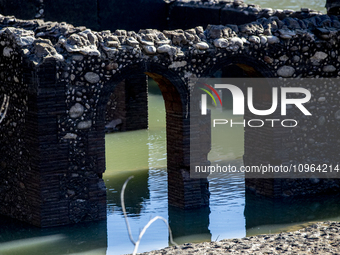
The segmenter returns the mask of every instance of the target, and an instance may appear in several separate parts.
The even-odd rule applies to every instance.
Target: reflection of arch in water
[[[168,191],[169,204],[183,208],[190,208],[204,206],[208,204],[209,193],[206,178],[200,179],[190,179],[189,170],[189,163],[190,154],[188,146],[190,138],[190,121],[187,112],[188,100],[188,90],[184,81],[174,72],[159,64],[151,63],[146,65],[140,64],[130,65],[115,76],[115,79],[105,85],[101,92],[98,102],[96,124],[100,123],[97,127],[97,131],[104,140],[104,131],[105,115],[107,104],[116,86],[123,80],[135,74],[145,73],[157,82],[162,93],[165,102],[166,116],[167,148]],[[97,157],[103,160],[101,164],[105,164],[105,158],[101,156]],[[102,150],[101,154],[106,153]]]

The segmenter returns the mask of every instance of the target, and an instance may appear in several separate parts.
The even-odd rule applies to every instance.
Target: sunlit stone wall
[[[106,191],[102,176],[105,169],[105,132],[107,103],[121,82],[135,75],[147,74],[158,83],[164,97],[167,115],[169,203],[178,207],[189,208],[205,206],[210,202],[207,179],[195,180],[189,178],[189,150],[190,123],[188,119],[190,89],[188,85],[188,78],[208,76],[230,64],[238,64],[252,77],[252,69],[264,77],[339,77],[339,64],[338,55],[340,22],[336,16],[319,15],[315,12],[306,9],[301,12],[279,11],[249,6],[262,15],[260,19],[249,24],[211,25],[205,29],[200,26],[189,29],[166,30],[142,29],[138,32],[121,30],[99,32],[65,23],[19,20],[12,17],[0,17],[1,30],[0,53],[1,63],[0,72],[2,99],[6,94],[10,99],[7,113],[0,125],[1,151],[0,159],[1,193],[1,213],[41,226],[52,226],[106,218]],[[276,139],[279,133],[269,136],[269,143],[274,148],[263,151],[257,147],[252,150],[250,146],[267,134],[245,136],[245,160],[250,159],[253,153],[271,157],[268,153],[276,148],[285,148],[288,160],[302,160],[294,151],[298,152],[305,147],[305,138],[311,148],[317,141],[318,151],[328,151],[331,142],[334,153],[339,153],[339,143],[335,135],[339,133],[338,102],[339,86],[330,88],[313,88],[318,97],[310,106],[315,106],[315,114],[319,115],[317,124],[327,128],[323,136],[316,132],[310,132],[314,125],[306,125],[306,129],[296,129],[282,137],[297,143],[292,147],[283,140]],[[146,83],[132,83],[132,89],[125,88],[125,94],[142,98],[141,102],[146,105]],[[289,184],[267,182],[269,188],[264,189],[264,181],[247,182],[255,190],[280,190]],[[147,107],[137,114],[145,122]],[[334,154],[329,155],[324,153],[324,160],[333,161]],[[313,137],[303,138],[304,133]],[[330,110],[327,116],[322,112]],[[255,160],[247,163],[261,163]],[[266,196],[272,192],[263,191]]]

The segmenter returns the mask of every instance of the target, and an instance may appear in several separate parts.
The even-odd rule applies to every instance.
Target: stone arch
[[[285,160],[279,157],[282,157],[282,153],[278,153],[280,147],[275,138],[280,134],[283,134],[288,131],[279,127],[274,129],[272,128],[266,128],[254,129],[246,125],[244,128],[244,149],[243,162],[245,166],[257,165],[263,163],[268,163],[272,165],[280,164]],[[256,84],[261,86],[257,91],[254,85],[254,104],[257,109],[269,109],[272,103],[272,87],[277,85],[274,79],[269,79],[269,82],[263,82],[264,78],[274,78],[276,72],[263,62],[256,59],[251,56],[246,56],[242,55],[223,58],[215,65],[210,67],[207,71],[205,75],[210,76],[218,70],[234,64],[250,78],[262,78],[260,83]],[[245,186],[248,190],[256,190],[256,192],[263,194],[270,194],[273,190],[263,192],[264,187],[269,187],[274,190],[274,182],[280,181],[277,179],[263,179],[249,178],[246,173]],[[245,105],[245,109],[244,120],[246,124],[249,119],[261,119],[261,116],[253,115]],[[280,119],[281,115],[279,113],[281,108],[280,103],[280,96],[277,110],[267,118]]]
[[[237,65],[246,72],[250,75],[254,75],[256,77],[269,77],[267,78],[275,77],[275,74],[271,68],[262,61],[260,61],[253,57],[248,55],[238,55],[236,56],[227,56],[218,60],[215,65],[212,65],[208,67],[205,71],[202,76],[210,76],[217,71],[223,67],[226,66],[233,64]]]
[[[98,136],[100,136],[103,143],[104,141],[104,120],[106,105],[117,84],[122,80],[136,73],[144,73],[156,81],[161,91],[165,103],[166,117],[167,163],[168,181],[168,200],[170,205],[182,208],[193,208],[208,205],[209,201],[208,183],[206,178],[198,179],[190,179],[190,119],[188,115],[189,91],[186,83],[177,73],[160,64],[139,62],[120,70],[104,87],[100,95],[97,108],[96,120]],[[105,151],[101,151],[102,156],[98,156],[105,159]]]

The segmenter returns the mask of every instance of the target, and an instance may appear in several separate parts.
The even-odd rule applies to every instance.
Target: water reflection
[[[190,242],[211,242],[211,233],[209,229],[209,223],[210,207],[206,207],[194,210],[183,210],[175,207],[169,206],[168,210],[169,222],[172,232],[174,241],[179,244]]]
[[[269,225],[277,225],[276,229],[286,225],[294,225],[298,223],[308,222],[323,221],[339,217],[340,213],[339,195],[322,195],[310,197],[272,199],[258,196],[247,190],[245,197],[246,201],[244,213],[246,221],[246,226],[247,236],[256,234],[264,231],[258,231],[262,228],[258,226]],[[273,232],[277,232],[273,226]]]
[[[127,213],[131,216],[139,216],[143,207],[143,202],[150,199],[150,193],[148,188],[149,168],[144,170],[122,172],[109,179],[106,181],[107,193],[107,206],[109,211],[113,212],[115,206],[119,207],[119,211],[121,211],[121,203],[120,196],[122,187],[127,178],[131,176],[135,176],[129,182],[124,194],[124,200]]]
[[[1,215],[0,220],[0,255],[26,255],[31,254],[40,255],[58,255],[76,253],[82,253],[94,251],[99,255],[105,255],[107,247],[107,222],[103,221],[84,223],[63,227],[45,228],[41,229],[13,219]]]

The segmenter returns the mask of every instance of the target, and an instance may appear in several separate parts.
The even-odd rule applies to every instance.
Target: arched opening
[[[220,62],[210,69],[205,75],[214,78],[214,81],[220,83],[233,84],[241,89],[245,98],[244,101],[244,115],[234,115],[233,103],[235,99],[229,89],[223,89],[219,91],[223,104],[223,108],[213,110],[212,115],[212,119],[222,119],[227,121],[221,125],[216,125],[212,130],[212,142],[220,151],[214,149],[214,145],[212,145],[212,149],[209,155],[209,160],[219,162],[223,160],[231,162],[239,167],[244,164],[251,164],[266,159],[267,162],[271,157],[273,134],[271,129],[263,128],[252,128],[248,125],[248,121],[254,119],[259,119],[264,116],[257,116],[250,112],[247,105],[247,88],[252,87],[253,94],[252,97],[252,102],[255,109],[260,110],[270,109],[272,105],[272,85],[270,79],[266,79],[274,76],[272,72],[262,63],[256,61],[251,58],[244,58],[240,57],[234,58],[229,58]],[[262,151],[257,148],[264,148]],[[262,140],[265,136],[266,140]]]
[[[248,110],[247,103],[247,87],[253,87],[253,103],[255,108],[259,110],[265,110],[270,108],[272,104],[272,85],[264,78],[270,78],[274,76],[272,72],[262,63],[248,58],[244,58],[240,57],[224,59],[205,73],[204,76],[216,78],[218,84],[233,84],[238,86],[242,90],[245,97],[245,110],[244,115],[233,115],[233,97],[230,91],[226,89],[222,89],[219,93],[222,99],[223,107],[220,108],[211,101],[211,119],[225,119],[229,123],[224,123],[215,127],[212,126],[212,148],[209,154],[208,158],[211,162],[211,166],[234,166],[238,169],[244,165],[250,165],[260,162],[267,162],[274,159],[273,154],[273,150],[274,134],[272,129],[268,128],[252,128],[247,125],[248,120],[253,119],[261,119],[262,116],[255,116]],[[209,228],[213,234],[212,239],[214,239],[214,233],[218,232],[226,238],[233,238],[232,232],[237,233],[241,230],[239,226],[245,226],[248,220],[245,216],[244,212],[246,200],[246,188],[256,188],[263,187],[271,189],[273,185],[273,179],[251,179],[245,178],[244,174],[236,173],[215,173],[208,177],[211,195],[210,200],[211,207],[210,224]],[[221,226],[225,226],[230,231],[221,232]],[[246,232],[238,235],[247,235],[248,229],[241,229]],[[231,126],[230,121],[233,120],[235,124]],[[214,87],[215,84],[208,84]],[[227,227],[225,222],[229,222]]]
[[[156,130],[141,130],[119,133],[122,140],[115,144],[123,151],[122,144],[128,142],[130,153],[122,153],[120,160],[133,161],[135,156],[144,158],[138,164],[138,168],[130,167],[130,171],[121,171],[119,175],[111,176],[104,173],[103,178],[106,182],[109,207],[113,199],[120,208],[120,190],[125,180],[132,175],[136,176],[129,183],[125,193],[126,208],[130,216],[134,217],[131,224],[143,224],[141,222],[150,209],[155,204],[150,204],[150,199],[160,195],[163,201],[158,203],[160,207],[152,215],[166,213],[165,217],[174,213],[168,211],[168,205],[179,208],[195,208],[208,205],[208,192],[206,180],[198,179],[190,180],[188,156],[189,152],[189,120],[186,107],[188,98],[186,85],[176,74],[158,67],[150,67],[146,68],[138,66],[134,69],[130,67],[111,83],[104,86],[104,91],[97,106],[101,108],[98,114],[98,120],[107,125],[107,107],[115,106],[115,109],[122,109],[114,99],[124,98],[125,109],[130,97],[126,100],[126,94],[131,95],[131,90],[117,93],[117,89],[123,89],[130,86],[129,79],[147,75],[156,83],[160,91],[162,103],[165,109],[163,113],[166,120],[164,124],[166,135],[166,149],[167,157],[166,168],[150,171],[150,155],[153,145],[150,136],[158,135]],[[140,93],[135,93],[135,97],[144,102],[147,96],[147,84],[141,82],[133,87],[134,91],[140,91]],[[126,112],[122,124],[131,117]],[[134,120],[138,122],[138,116],[142,119],[146,116],[139,113]],[[124,130],[122,125],[117,124],[116,130]],[[111,160],[110,155],[106,152],[106,161]],[[125,222],[121,219],[114,225],[120,227],[120,222]],[[162,226],[158,230],[167,233]],[[164,206],[164,200],[169,202]],[[104,133],[104,126],[100,132]],[[163,236],[163,241],[168,239]],[[125,122],[125,128],[129,124]],[[130,76],[132,71],[134,76]],[[202,197],[207,197],[203,201]],[[165,207],[166,212],[162,212]],[[116,103],[114,106],[111,102]],[[109,134],[109,136],[117,134]]]
[[[141,91],[140,93],[136,93],[132,99],[139,99],[147,96],[147,84],[144,83],[134,84],[131,90],[127,89],[130,77],[138,77],[141,75],[147,75],[157,83],[162,95],[165,107],[166,127],[166,150],[167,156],[166,171],[158,172],[160,181],[167,180],[167,186],[163,182],[163,187],[168,186],[167,194],[163,192],[162,196],[164,201],[168,200],[169,205],[179,208],[195,208],[208,205],[209,194],[206,180],[202,179],[190,180],[189,165],[189,157],[190,121],[187,113],[188,95],[188,90],[184,81],[179,77],[177,73],[166,68],[160,65],[143,63],[134,65],[124,69],[115,76],[115,80],[103,85],[103,89],[98,100],[96,123],[98,127],[97,131],[101,136],[104,142],[105,136],[105,125],[107,125],[107,104],[114,95],[118,88],[126,87],[121,96],[131,95],[131,91]],[[149,188],[150,182],[153,180],[148,172],[148,164],[147,160],[140,163],[140,168],[135,171],[124,171],[119,178],[119,183],[110,180],[107,186],[108,190],[108,202],[110,202],[110,192],[115,192],[114,196],[119,199],[120,189],[122,185],[128,176],[133,175],[137,176],[129,183],[126,193],[127,200],[130,200],[131,204],[127,204],[128,210],[131,214],[140,217],[140,210],[148,210],[148,207],[142,205],[151,195]],[[134,157],[133,153],[134,147],[143,147],[138,150],[142,152],[142,157],[147,159],[150,152],[148,145],[141,145],[133,140],[125,136],[125,142],[130,143],[131,147],[130,156]],[[133,137],[133,133],[137,133],[141,131],[126,132],[126,134]],[[110,184],[116,184],[115,190],[110,190]],[[144,118],[144,115],[139,114],[134,121],[138,121],[138,117]],[[104,160],[105,151],[101,151],[100,154]],[[106,175],[104,174],[102,179],[107,180]],[[127,113],[125,119],[128,120],[129,116]],[[110,177],[113,180],[118,178]],[[106,160],[110,160],[108,155]],[[122,157],[121,160],[127,160]],[[125,80],[125,84],[121,83]],[[147,100],[140,100],[144,102]]]

